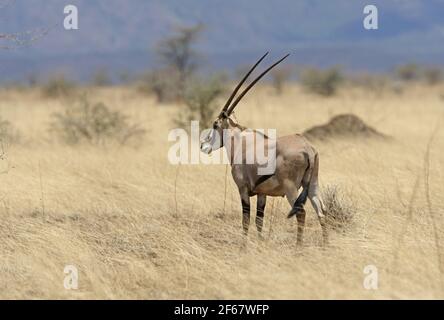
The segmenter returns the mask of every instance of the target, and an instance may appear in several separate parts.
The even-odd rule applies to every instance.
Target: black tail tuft
[[[304,187],[301,193],[296,200],[292,208],[292,209],[288,215],[287,218],[290,218],[296,215],[301,212],[304,212],[304,206],[307,200],[308,194],[308,187]]]

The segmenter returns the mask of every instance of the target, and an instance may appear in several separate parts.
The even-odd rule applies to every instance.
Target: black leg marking
[[[266,196],[260,195],[258,195],[257,198],[257,205],[256,222],[256,226],[259,233],[261,233],[262,232],[264,216],[265,209],[266,203]]]
[[[306,214],[304,209],[302,207],[302,211],[299,212],[296,216],[298,222],[297,235],[297,245],[302,245],[303,240],[303,236],[305,224],[305,220]]]
[[[308,194],[308,187],[303,187],[303,189],[301,193],[296,200],[287,218],[291,218],[292,216],[297,215],[301,212],[304,212],[305,214],[304,206],[307,200]]]
[[[242,200],[242,222],[244,234],[247,235],[248,233],[249,226],[250,222],[250,202],[249,200],[247,201],[243,199]]]

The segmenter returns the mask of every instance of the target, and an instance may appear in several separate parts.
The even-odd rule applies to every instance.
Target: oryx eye
[[[217,129],[218,128],[218,124],[215,122],[213,125],[213,129]]]

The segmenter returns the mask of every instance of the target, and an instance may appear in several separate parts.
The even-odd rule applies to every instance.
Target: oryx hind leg
[[[297,233],[297,244],[302,245],[303,240],[303,236],[305,225],[305,221],[306,213],[304,208],[308,195],[308,187],[302,189],[302,193],[296,198],[296,196],[290,194],[286,196],[292,208],[288,215],[288,219],[295,215],[297,219],[298,224]],[[292,193],[297,195],[297,190]]]
[[[319,164],[319,157],[316,153],[313,160],[312,169],[312,175],[311,173],[308,189],[308,197],[317,215],[322,229],[323,241],[325,246],[328,242],[328,237],[326,216],[325,215],[326,211],[325,206],[320,195],[319,190],[318,182]]]
[[[326,212],[325,207],[325,206],[319,193],[319,190],[317,182],[315,183],[310,185],[308,193],[308,197],[318,217],[322,230],[323,238],[323,242],[325,246],[328,242],[328,237],[327,224],[325,212]]]
[[[312,173],[312,168],[309,162],[309,156],[304,153],[304,156],[307,162],[307,167],[303,174],[299,174],[297,178],[295,188],[297,194],[298,191],[301,185],[303,189],[292,205],[292,208],[288,216],[289,219],[294,215],[298,216],[299,215],[305,215],[305,211],[304,206],[307,200],[309,190],[309,186]]]
[[[297,216],[298,215],[304,213],[305,215],[305,211],[304,206],[307,200],[308,194],[308,187],[303,187],[303,189],[299,196],[294,201],[289,203],[292,205],[292,208],[288,215],[288,219],[295,215]]]

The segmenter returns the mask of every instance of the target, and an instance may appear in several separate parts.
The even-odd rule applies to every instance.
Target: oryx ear
[[[230,125],[231,126],[236,126],[236,124],[231,118],[227,118]]]
[[[222,111],[219,116],[219,118],[224,119],[230,118],[229,117],[229,116],[227,112],[228,111]]]

